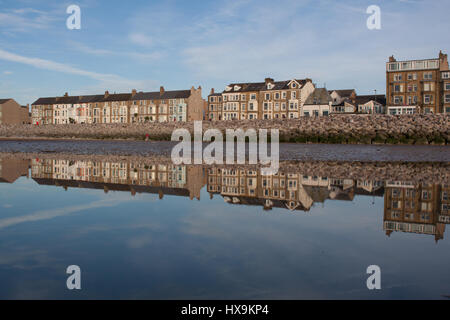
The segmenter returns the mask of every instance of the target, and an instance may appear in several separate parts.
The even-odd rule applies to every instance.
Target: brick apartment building
[[[103,124],[116,123],[159,122],[167,122],[172,121],[183,122],[203,119],[204,107],[205,102],[202,98],[202,90],[200,86],[197,90],[193,86],[190,90],[166,91],[162,86],[158,92],[138,92],[133,89],[131,93],[111,94],[107,91],[102,95],[76,96],[70,96],[66,93],[63,97],[40,98],[32,104],[32,124],[38,124],[105,123]]]
[[[207,119],[212,121],[225,120],[268,119],[272,119],[299,118],[302,114],[302,107],[307,98],[315,89],[311,79],[279,81],[275,81],[271,78],[266,78],[264,82],[254,83],[233,83],[228,85],[222,93],[217,94],[212,91],[208,98],[208,114]]]
[[[393,114],[430,113],[443,113],[449,111],[448,106],[450,106],[450,80],[448,58],[447,54],[440,52],[438,58],[432,59],[397,61],[392,55],[386,65],[386,93],[388,109],[388,113]]]
[[[29,110],[29,106],[22,106],[17,103],[14,99],[0,99],[0,124],[27,124],[31,122]]]

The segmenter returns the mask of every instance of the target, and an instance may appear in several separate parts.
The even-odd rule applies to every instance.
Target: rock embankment
[[[442,114],[431,115],[404,115],[400,116],[380,115],[334,115],[326,117],[274,120],[249,120],[239,121],[203,122],[203,131],[214,128],[223,132],[227,129],[278,129],[280,133],[280,142],[351,144],[448,144],[450,140],[450,116]],[[147,139],[161,141],[171,140],[172,132],[176,129],[184,128],[193,133],[193,123],[145,123],[141,124],[79,124],[57,125],[0,125],[0,138],[47,139],[116,139],[143,140]]]

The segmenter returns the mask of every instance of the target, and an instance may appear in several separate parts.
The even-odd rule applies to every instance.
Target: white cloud
[[[103,88],[102,90],[107,88],[111,90],[117,89],[122,90],[134,88],[141,88],[146,82],[126,79],[114,74],[106,74],[89,71],[78,68],[68,65],[44,59],[27,57],[23,56],[0,49],[0,60],[4,60],[23,64],[35,67],[36,68],[53,71],[87,77],[99,81],[99,87]]]
[[[5,75],[10,75],[14,73],[10,71],[9,71],[3,71],[4,76]]]

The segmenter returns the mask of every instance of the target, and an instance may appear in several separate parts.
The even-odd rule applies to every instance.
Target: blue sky
[[[356,88],[359,94],[371,94],[376,90],[385,93],[385,62],[392,53],[399,59],[434,58],[441,49],[448,54],[450,39],[448,16],[450,9],[450,0],[388,0],[384,1],[290,0],[238,0],[216,1],[197,0],[189,1],[82,1],[0,0],[0,98],[12,97],[22,104],[32,103],[37,97],[63,95],[66,91],[73,95],[101,93],[105,91],[128,92],[134,88],[147,91],[159,89],[160,84],[171,90],[202,85],[205,98],[212,86],[221,91],[228,82],[249,81],[260,81],[268,76],[280,80],[309,77],[321,88],[325,83],[328,89]],[[67,30],[66,25],[66,7],[75,3],[81,7],[81,30]],[[382,30],[371,30],[366,27],[367,7],[374,4],[381,6]]]

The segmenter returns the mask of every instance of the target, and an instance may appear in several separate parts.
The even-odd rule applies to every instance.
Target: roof
[[[142,100],[172,99],[189,98],[191,94],[191,90],[179,90],[177,91],[166,91],[161,95],[160,91],[156,92],[139,92],[133,98],[132,93],[110,94],[105,98],[105,95],[72,96],[54,97],[40,98],[31,104],[34,105],[43,105],[66,104],[92,103],[97,102],[131,101]]]
[[[0,104],[3,104],[13,99],[10,98],[8,99],[0,99]]]
[[[305,105],[323,105],[328,104],[333,101],[332,100],[331,96],[325,88],[316,88],[309,96],[305,101]]]
[[[365,104],[371,101],[375,101],[383,105],[386,105],[386,96],[384,95],[359,95],[361,96],[356,96],[355,103],[357,105]]]
[[[258,91],[269,91],[284,90],[289,89],[289,84],[292,80],[288,80],[284,81],[275,81],[269,82],[275,86],[271,89],[267,88],[266,82],[248,83],[232,83],[227,86],[233,89],[229,91],[224,90],[223,93],[247,92]],[[297,81],[302,88],[311,79],[303,79],[301,80],[297,79],[293,79]],[[240,89],[235,90],[236,85]]]
[[[353,89],[343,89],[341,90],[332,90],[328,91],[329,93],[330,94],[334,92],[336,92],[339,96],[343,98],[345,97],[349,97],[357,90]]]

